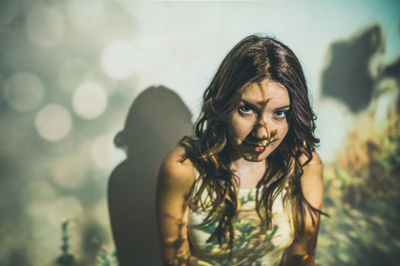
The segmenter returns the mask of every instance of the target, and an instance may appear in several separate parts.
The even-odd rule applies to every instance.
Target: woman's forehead
[[[282,84],[266,79],[260,82],[256,82],[251,84],[245,88],[241,96],[241,100],[247,101],[257,105],[264,106],[269,103],[273,103],[285,105],[290,105],[290,100],[289,95],[287,90]]]

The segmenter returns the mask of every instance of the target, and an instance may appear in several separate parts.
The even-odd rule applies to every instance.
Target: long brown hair
[[[213,79],[203,95],[203,104],[200,116],[195,125],[195,136],[185,137],[180,142],[185,148],[187,154],[201,174],[193,186],[189,202],[192,209],[203,208],[207,206],[208,214],[202,224],[218,223],[216,229],[210,237],[209,241],[216,239],[220,245],[227,243],[232,250],[234,236],[232,222],[237,210],[237,179],[230,169],[230,163],[227,148],[227,120],[238,107],[243,90],[250,84],[267,79],[280,83],[287,89],[290,99],[290,109],[287,115],[289,130],[283,141],[267,158],[268,166],[266,173],[257,185],[256,208],[258,215],[266,221],[267,227],[271,225],[272,204],[278,194],[288,185],[289,189],[284,198],[285,204],[291,204],[297,234],[304,234],[305,215],[308,210],[314,222],[315,215],[322,212],[312,206],[303,196],[300,179],[303,173],[303,167],[311,161],[314,149],[319,140],[314,136],[315,124],[315,117],[308,98],[308,90],[302,68],[297,58],[291,49],[273,38],[251,35],[239,42],[227,55],[223,60]],[[208,193],[208,205],[204,200],[203,193]],[[300,158],[304,154],[307,160],[301,164]]]

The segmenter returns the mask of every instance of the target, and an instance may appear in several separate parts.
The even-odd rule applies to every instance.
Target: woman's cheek
[[[230,123],[229,128],[230,126],[230,136],[234,138],[236,143],[240,143],[250,134],[251,134],[254,124],[250,119],[246,119],[241,117],[234,116]]]
[[[277,145],[275,146],[277,147],[279,146],[285,137],[288,131],[288,126],[287,124],[283,126],[280,129],[280,133],[278,133],[278,140],[276,142]]]

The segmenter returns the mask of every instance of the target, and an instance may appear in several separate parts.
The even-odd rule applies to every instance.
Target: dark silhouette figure
[[[127,159],[117,166],[112,173],[109,181],[108,198],[111,225],[120,266],[130,266],[161,265],[161,254],[159,248],[155,217],[155,191],[158,169],[162,160],[171,149],[175,146],[182,136],[190,134],[192,129],[191,113],[177,94],[167,88],[161,86],[148,88],[136,98],[129,111],[124,130],[115,136],[115,144],[119,147],[124,148],[127,154]]]
[[[388,65],[383,69],[383,74],[381,74],[385,77],[392,77],[398,79],[400,79],[400,57],[395,60],[395,61]]]
[[[331,44],[331,59],[327,67],[322,74],[322,95],[329,96],[340,99],[349,107],[352,112],[357,112],[362,110],[368,106],[372,98],[375,82],[368,68],[370,60],[374,54],[380,50],[383,46],[382,35],[380,26],[374,25],[356,37],[348,41],[342,41]]]

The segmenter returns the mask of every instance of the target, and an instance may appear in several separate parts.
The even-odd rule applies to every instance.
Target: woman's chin
[[[266,160],[267,157],[268,156],[262,153],[261,154],[259,153],[246,153],[242,155],[243,159],[247,160],[245,161],[258,162]]]
[[[234,150],[236,155],[235,158],[237,159],[242,158],[247,161],[256,162],[265,161],[271,152],[269,148],[270,147],[263,146],[243,145],[237,145]]]

